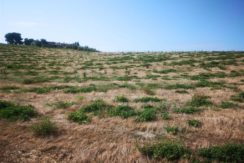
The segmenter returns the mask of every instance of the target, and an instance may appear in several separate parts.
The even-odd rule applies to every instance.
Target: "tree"
[[[27,45],[32,45],[35,40],[34,39],[30,39],[26,38],[24,40],[24,44]]]
[[[8,44],[13,44],[18,45],[19,44],[23,44],[21,35],[22,34],[18,33],[12,32],[14,33],[7,33],[5,36],[5,38]]]

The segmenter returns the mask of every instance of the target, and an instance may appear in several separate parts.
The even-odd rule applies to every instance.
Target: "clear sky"
[[[9,32],[20,32],[23,38],[30,38],[39,39],[44,38],[50,41],[67,42],[72,42],[79,41],[81,45],[87,45],[102,51],[166,51],[189,50],[244,50],[244,0],[0,0],[0,42],[4,42],[4,35]]]

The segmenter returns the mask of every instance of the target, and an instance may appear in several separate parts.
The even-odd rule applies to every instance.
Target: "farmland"
[[[172,161],[187,162],[211,160],[233,162],[243,162],[244,140],[244,52],[176,52],[112,53],[79,51],[68,49],[61,49],[43,48],[28,46],[0,45],[0,162],[163,162]],[[227,157],[230,151],[236,151],[232,157]],[[218,150],[222,155],[213,152]]]

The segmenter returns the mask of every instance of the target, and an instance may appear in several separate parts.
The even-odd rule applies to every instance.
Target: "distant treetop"
[[[97,52],[98,50],[91,48],[87,46],[80,46],[79,42],[72,43],[68,43],[52,42],[48,41],[45,39],[37,40],[30,38],[25,38],[23,43],[22,40],[23,40],[20,33],[16,33],[14,32],[12,33],[7,33],[5,36],[6,42],[9,44],[19,45],[23,44],[28,46],[31,45],[40,47],[57,48],[65,48],[78,50],[94,52]]]

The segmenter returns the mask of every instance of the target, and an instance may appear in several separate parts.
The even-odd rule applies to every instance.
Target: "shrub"
[[[199,121],[197,120],[189,120],[187,121],[189,126],[198,127],[199,127],[203,124]]]
[[[90,118],[81,110],[79,110],[77,111],[72,112],[68,115],[68,119],[71,121],[76,122],[80,124],[82,124],[90,122]]]
[[[30,105],[26,106],[24,106],[20,105],[5,101],[0,101],[0,118],[12,120],[28,120],[33,117],[37,115],[37,113],[34,109],[34,107]]]
[[[129,102],[129,99],[127,97],[123,96],[116,96],[115,99],[116,102],[120,102],[125,103]]]
[[[144,145],[143,147],[139,147],[139,151],[143,154],[148,156],[148,157],[157,159],[164,158],[168,159],[169,160],[177,160],[188,155],[189,154],[189,150],[187,149],[181,144],[177,142],[171,141],[165,141],[161,142],[152,144]]]
[[[33,125],[32,126],[32,130],[36,136],[46,136],[53,135],[57,133],[57,128],[55,124],[56,123],[51,122],[49,118],[48,117],[44,117],[41,121]]]
[[[152,121],[156,120],[156,112],[155,108],[144,108],[144,110],[142,112],[138,113],[138,116],[136,120],[140,122]]]
[[[131,107],[127,105],[121,105],[117,106],[113,108],[109,111],[109,114],[112,116],[119,116],[123,118],[126,118],[136,115],[136,114],[135,110]]]
[[[224,144],[226,145],[218,146],[213,146],[208,148],[204,148],[199,150],[199,155],[205,158],[212,160],[216,160],[226,162],[231,162],[240,163],[244,161],[244,145],[242,144]]]
[[[165,131],[166,129],[167,133],[171,133],[171,134],[175,135],[179,132],[179,128],[176,126],[167,126],[169,127],[165,127]]]
[[[162,100],[156,97],[152,97],[148,96],[149,97],[144,97],[135,99],[135,102],[146,102],[144,103],[151,102],[159,102]]]

